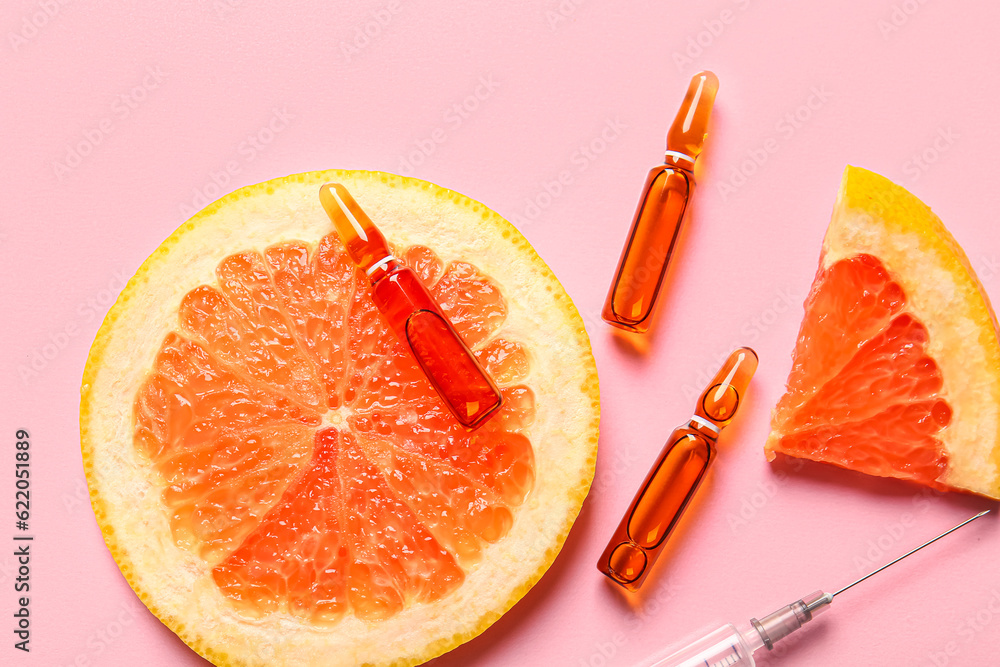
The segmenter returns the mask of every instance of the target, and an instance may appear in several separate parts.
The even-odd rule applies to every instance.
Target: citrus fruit
[[[556,557],[589,489],[595,464],[599,408],[597,376],[584,326],[570,299],[546,265],[512,226],[478,202],[426,182],[373,172],[330,171],[295,175],[240,189],[205,208],[168,238],[133,276],[98,332],[83,378],[81,412],[82,451],[93,507],[108,547],[131,586],[152,611],[197,652],[219,665],[413,665],[434,657],[480,633],[523,596]],[[416,271],[504,393],[504,408],[478,430],[468,432],[455,421],[373,305],[367,280],[350,262],[317,198],[321,182],[343,182],[393,243],[393,253]]]
[[[765,447],[769,460],[777,452],[830,463],[873,475],[905,479],[936,488],[953,488],[1000,499],[1000,347],[994,313],[966,255],[936,215],[910,192],[874,173],[848,165],[845,171],[832,219],[824,240],[819,268],[807,299],[786,390],[772,414],[772,430]]]

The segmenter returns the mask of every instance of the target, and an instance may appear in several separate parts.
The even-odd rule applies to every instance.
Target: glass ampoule
[[[654,305],[674,249],[678,235],[694,189],[694,165],[702,150],[718,86],[718,79],[711,71],[701,71],[692,78],[685,98],[667,135],[665,162],[653,168],[649,173],[602,312],[602,319],[616,327],[640,333],[648,330]]]
[[[662,551],[668,538],[697,491],[716,455],[716,442],[721,430],[730,423],[741,403],[758,363],[757,355],[752,349],[743,347],[732,352],[725,363],[699,398],[694,414],[688,422],[673,431],[599,560],[598,569],[621,586],[633,591],[639,588]]]
[[[415,272],[392,256],[385,238],[346,188],[342,184],[327,183],[320,188],[320,200],[342,240],[350,258],[359,269],[364,270],[372,284],[373,300],[392,330],[410,351],[435,390],[459,422],[470,429],[483,423],[498,410],[502,403],[501,393],[495,383],[473,354]]]

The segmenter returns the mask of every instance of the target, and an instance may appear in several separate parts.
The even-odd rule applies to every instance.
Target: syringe
[[[751,620],[749,625],[739,628],[732,624],[728,624],[704,636],[685,647],[668,655],[656,657],[642,664],[647,667],[754,667],[753,653],[764,646],[772,650],[775,643],[802,627],[819,613],[827,609],[836,596],[901,560],[990,512],[985,510],[833,593],[817,591],[797,601],[783,607],[759,620],[755,618]]]

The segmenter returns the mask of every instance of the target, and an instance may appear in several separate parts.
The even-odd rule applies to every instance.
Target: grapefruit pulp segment
[[[899,312],[905,299],[898,284],[892,280],[880,262],[870,255],[856,255],[819,270],[806,303],[805,312],[793,356],[793,370],[789,375],[786,391],[775,408],[774,422],[780,426],[848,362],[860,347],[884,328],[892,316]]]
[[[313,621],[336,621],[347,608],[364,620],[380,620],[401,611],[405,602],[433,601],[455,588],[465,576],[450,553],[443,549],[409,507],[390,490],[383,474],[370,463],[351,436],[331,428],[317,432],[313,464],[259,526],[250,539],[213,570],[213,578],[230,597],[248,607],[251,614],[276,610],[286,604],[293,615],[303,614]]]
[[[181,329],[201,344],[169,333],[160,354],[217,368],[216,374],[180,378],[175,400],[204,413],[196,428],[145,399],[164,382],[156,371],[137,393],[137,447],[152,458],[168,483],[162,494],[178,545],[195,550],[212,565],[215,584],[249,617],[283,611],[317,622],[336,622],[347,610],[363,620],[385,619],[411,604],[436,600],[462,582],[464,567],[474,566],[484,545],[502,539],[514,522],[512,510],[525,499],[534,478],[531,442],[516,431],[530,424],[534,409],[529,387],[505,388],[514,399],[496,422],[473,434],[455,423],[401,344],[387,328],[367,291],[331,233],[314,249],[297,241],[225,257],[216,271],[220,287],[199,286],[181,300]],[[442,274],[434,286],[444,310],[474,341],[511,353],[492,362],[499,367],[520,348],[496,335],[506,314],[498,287],[466,261],[442,266],[430,248],[409,248],[399,254],[418,263],[426,274]],[[160,442],[146,424],[153,422],[176,423],[180,447]],[[283,396],[291,414],[302,414],[302,427],[293,430],[271,406]],[[241,379],[245,394],[224,404],[210,396]],[[443,448],[420,450],[414,426],[435,442],[448,433]]]
[[[772,414],[772,431],[765,447],[769,459],[779,452],[826,462],[875,475],[897,477],[939,488],[955,488],[1000,499],[1000,344],[993,310],[966,256],[938,218],[912,194],[876,174],[848,166],[824,242],[819,269],[807,299],[786,390]]]
[[[346,326],[347,308],[343,302],[328,297],[332,294],[352,294],[355,283],[355,269],[337,245],[338,239],[325,236],[320,242],[313,262],[310,257],[310,247],[303,243],[289,243],[273,246],[265,251],[266,260],[273,276],[275,288],[292,323],[295,336],[310,358],[323,382],[327,408],[338,408],[343,395],[346,372],[348,339]]]
[[[190,646],[217,665],[291,666],[416,665],[481,633],[530,589],[556,557],[588,491],[595,465],[599,406],[596,372],[581,319],[559,283],[514,227],[476,201],[420,181],[371,172],[330,171],[296,175],[243,189],[213,204],[183,225],[143,264],[105,320],[91,350],[82,386],[81,431],[83,458],[95,514],[117,565],[146,605]],[[392,249],[433,291],[504,393],[505,407],[477,431],[467,432],[449,415],[406,350],[380,319],[366,278],[351,267],[316,196],[321,183],[344,182],[393,241]]]

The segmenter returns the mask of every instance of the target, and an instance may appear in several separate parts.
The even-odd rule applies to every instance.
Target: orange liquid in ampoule
[[[373,300],[394,332],[407,346],[433,387],[459,422],[471,429],[485,422],[500,407],[502,400],[500,391],[462,339],[413,270],[394,261],[384,274],[373,281]]]
[[[326,184],[320,188],[320,199],[354,264],[365,272],[371,282],[373,301],[393,331],[409,350],[432,386],[459,422],[468,428],[476,428],[495,414],[502,404],[502,396],[497,386],[467,346],[415,272],[391,255],[385,238],[347,190],[341,184]]]
[[[714,445],[696,433],[683,433],[679,438],[675,432],[675,439],[662,455],[629,518],[627,532],[632,541],[645,549],[655,548],[663,542],[671,531],[685,506],[693,495],[715,455]]]
[[[674,430],[632,502],[598,562],[598,569],[618,584],[629,590],[638,590],[665,546],[666,541],[695,495],[716,455],[716,440],[720,432],[733,418],[757,365],[757,355],[748,348],[740,348],[733,352],[699,399],[694,416],[684,425]]]
[[[671,258],[688,204],[694,189],[694,164],[701,152],[719,82],[712,72],[700,72],[692,78],[686,97],[668,133],[665,164],[655,167],[649,172],[602,314],[604,320],[618,327],[635,332],[648,331],[654,304]]]
[[[652,308],[670,260],[694,183],[692,177],[682,170],[662,165],[649,172],[644,190],[644,195],[639,204],[632,230],[620,260],[620,265],[601,316],[611,324],[633,331],[644,332],[648,329]]]

